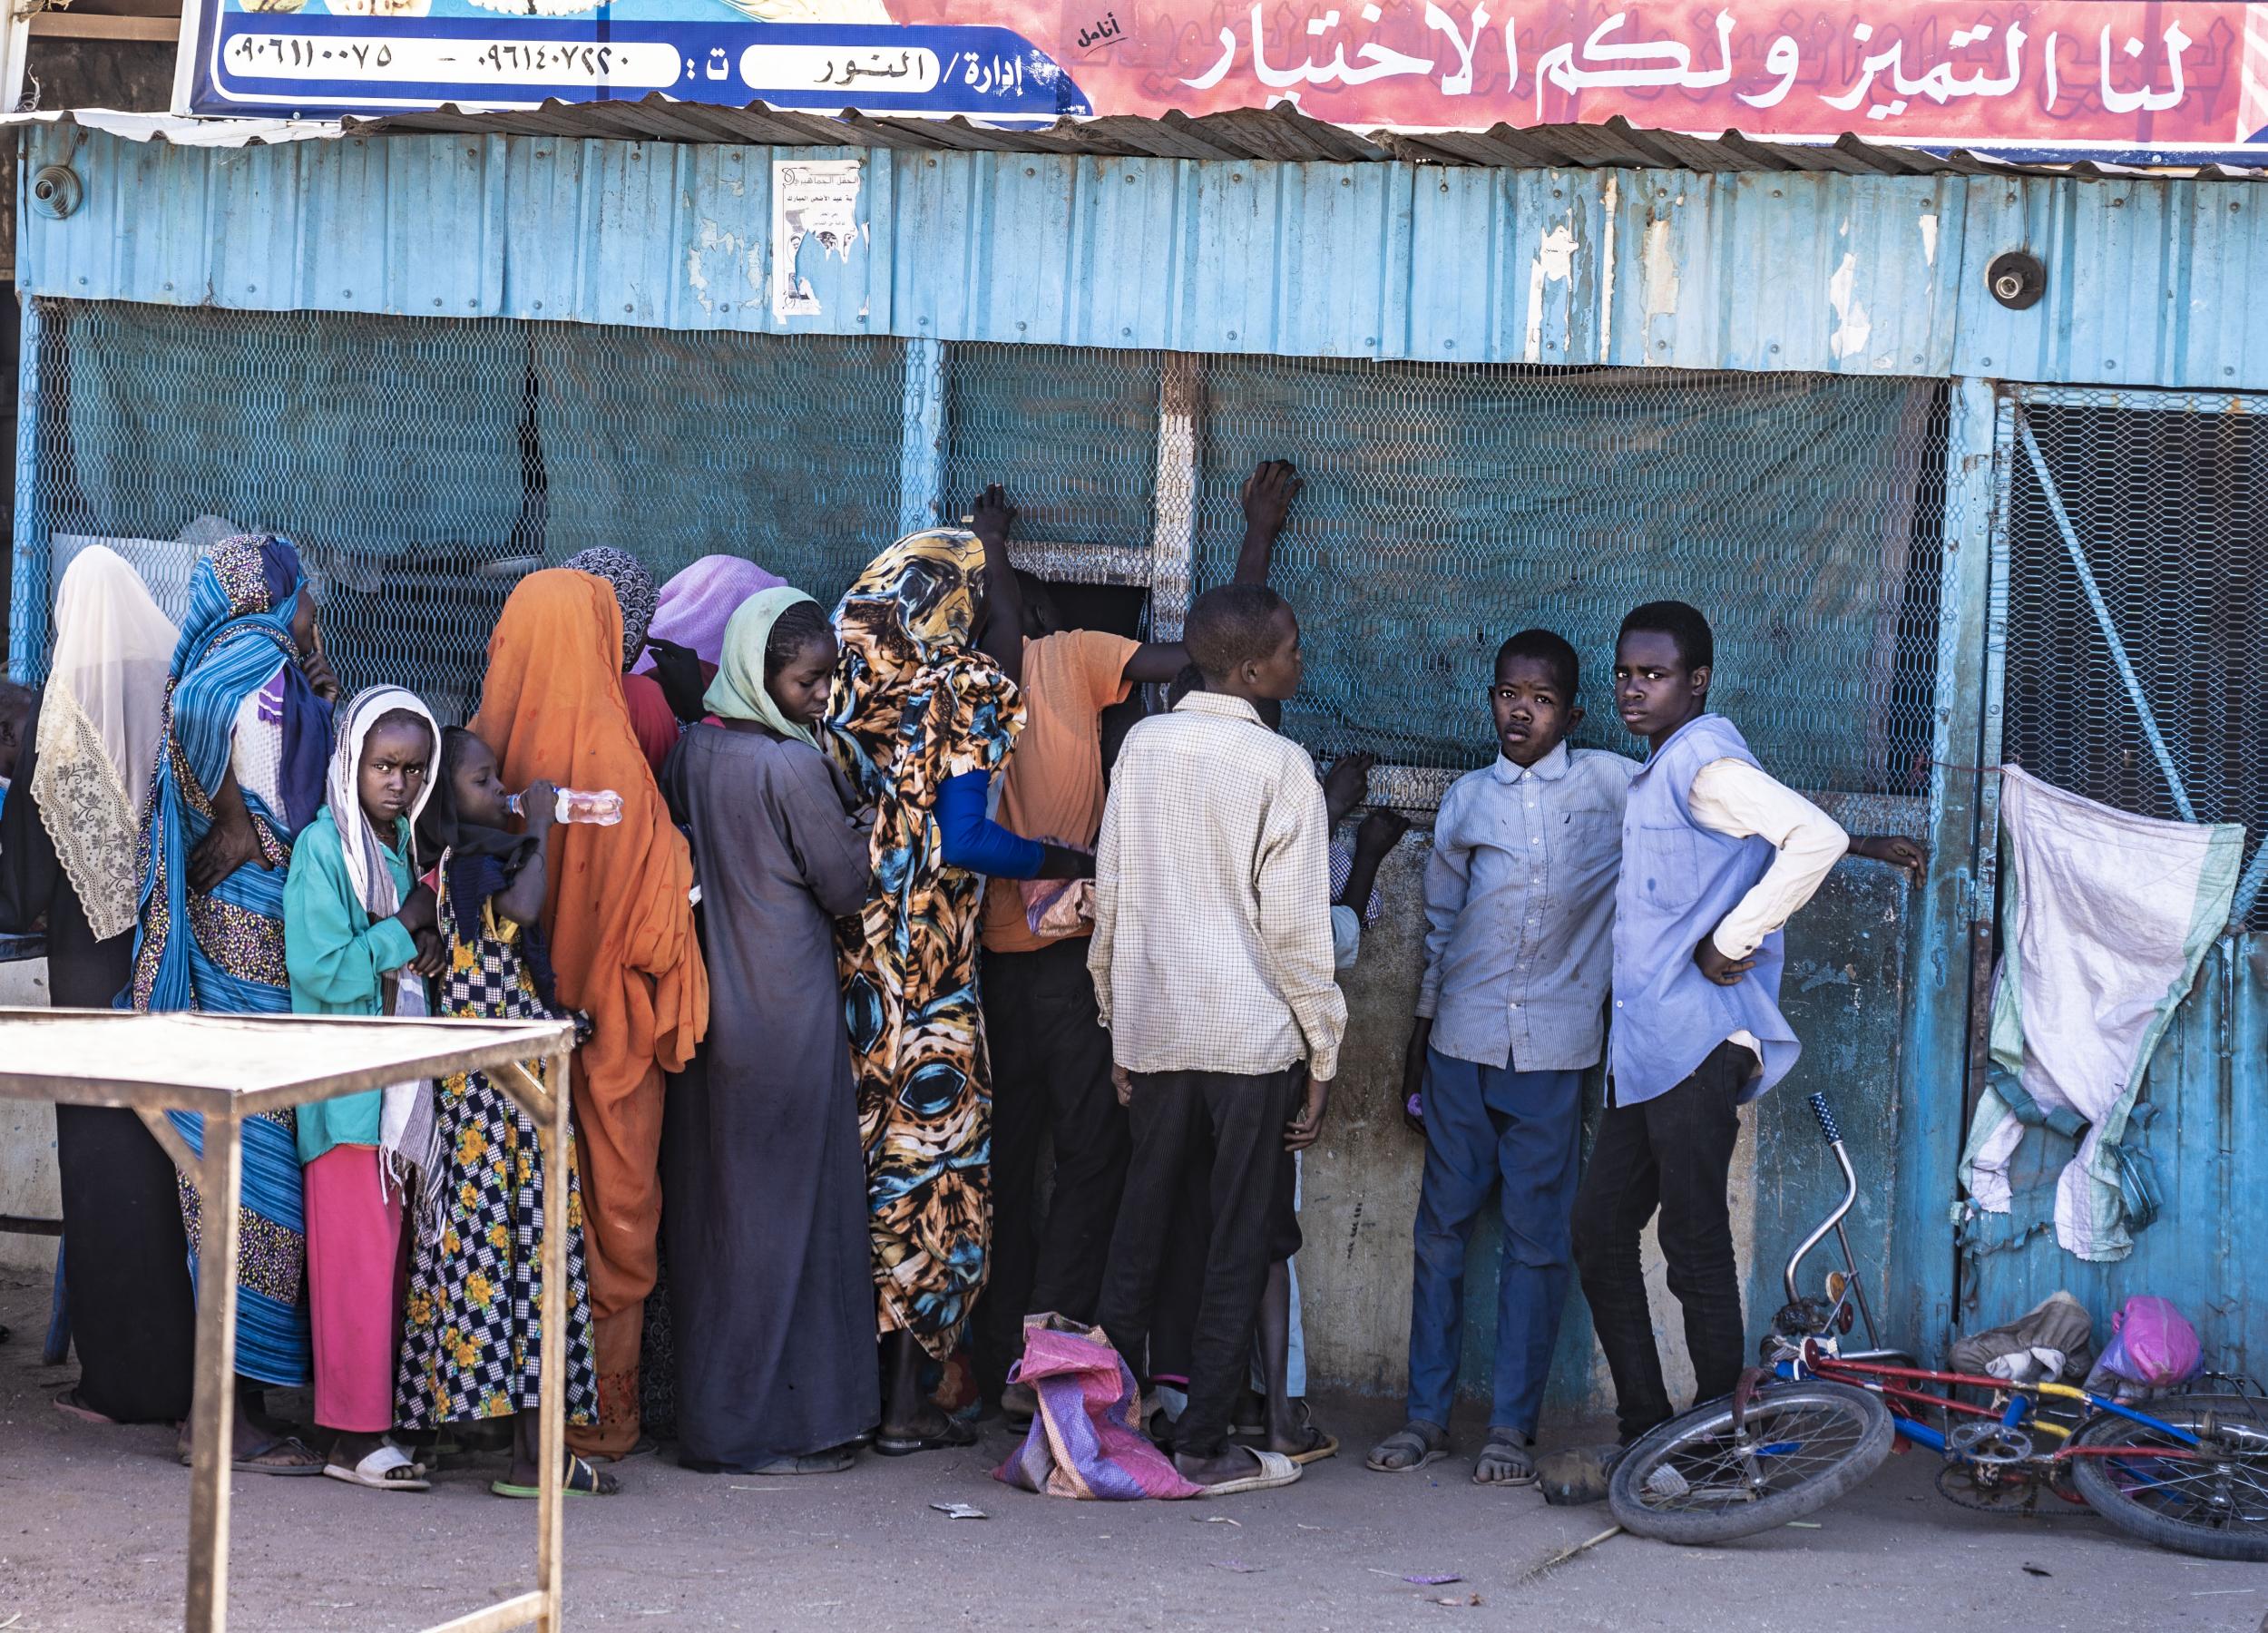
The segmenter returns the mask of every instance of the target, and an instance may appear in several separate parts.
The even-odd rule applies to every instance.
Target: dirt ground
[[[1610,1524],[1603,1508],[1549,1509],[1534,1492],[1475,1490],[1464,1458],[1403,1477],[1365,1472],[1358,1452],[1396,1422],[1391,1403],[1340,1399],[1317,1404],[1347,1449],[1286,1491],[1209,1502],[1089,1505],[1011,1491],[988,1475],[1012,1442],[997,1426],[976,1449],[893,1462],[866,1457],[847,1475],[792,1481],[695,1475],[650,1457],[622,1465],[623,1495],[569,1504],[566,1563],[569,1626],[705,1629],[1029,1628],[1374,1629],[1534,1627],[1566,1633],[1864,1627],[1875,1633],[1947,1629],[2255,1629],[2268,1614],[2268,1568],[2196,1561],[2129,1542],[2086,1515],[2024,1522],[1970,1513],[1939,1499],[1923,1457],[1897,1457],[1861,1491],[1800,1528],[1705,1551],[1618,1537],[1539,1577],[1535,1566]],[[20,1278],[0,1284],[0,1317],[15,1334],[0,1350],[0,1628],[8,1633],[122,1633],[179,1625],[188,1482],[166,1428],[96,1429],[66,1419],[47,1403],[75,1374],[37,1364],[44,1290]],[[533,1582],[534,1508],[489,1496],[501,1457],[444,1471],[427,1496],[367,1492],[322,1479],[240,1478],[236,1485],[231,1627],[241,1629],[419,1628]],[[988,1518],[953,1521],[932,1504],[973,1503]],[[1457,1425],[1461,1445],[1477,1447],[1479,1423]],[[1455,1584],[1417,1586],[1412,1576],[1457,1576]]]

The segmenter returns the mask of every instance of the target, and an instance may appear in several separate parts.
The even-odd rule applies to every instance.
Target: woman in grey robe
[[[846,781],[815,743],[837,649],[820,608],[802,592],[783,587],[754,595],[733,614],[706,705],[721,723],[691,727],[673,751],[660,779],[673,810],[690,830],[701,896],[702,942],[711,988],[709,1031],[688,1069],[670,1081],[663,1148],[664,1223],[679,1385],[679,1461],[689,1469],[772,1475],[840,1472],[880,1417],[865,1172],[832,919],[859,910],[867,891],[868,842]]]

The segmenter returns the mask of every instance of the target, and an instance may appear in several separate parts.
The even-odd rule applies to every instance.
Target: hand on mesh
[[[1009,501],[1002,487],[996,484],[987,486],[973,505],[972,528],[980,539],[991,545],[1005,541],[1019,513]]]
[[[1262,461],[1241,488],[1240,496],[1248,531],[1273,534],[1282,527],[1291,504],[1305,484],[1289,460]]]

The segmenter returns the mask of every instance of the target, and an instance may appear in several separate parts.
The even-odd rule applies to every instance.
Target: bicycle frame
[[[2042,1382],[2018,1384],[1989,1376],[1892,1365],[1864,1358],[1811,1353],[1815,1341],[1806,1341],[1805,1354],[1784,1358],[1774,1368],[1775,1374],[1790,1381],[1808,1376],[1866,1389],[1883,1396],[1892,1408],[1894,1430],[1901,1437],[1945,1455],[1961,1457],[1946,1433],[1911,1416],[1904,1404],[1910,1403],[1948,1413],[1996,1421],[2011,1429],[2028,1428],[2068,1442],[2073,1429],[2036,1416],[2041,1396],[2084,1403],[2095,1414],[2116,1415],[2165,1435],[2195,1452],[2203,1446],[2195,1434],[2107,1397],[2069,1385]],[[1917,1384],[1975,1388],[1997,1396],[1994,1405],[1982,1405],[1921,1388]],[[2050,1462],[2083,1455],[2134,1455],[2133,1447],[2078,1448],[2065,1444],[2048,1454]],[[2170,1448],[2158,1448],[2152,1454],[2162,1458],[2182,1455]]]
[[[2074,1431],[2036,1415],[2042,1397],[2083,1403],[2094,1414],[2114,1414],[2168,1436],[2195,1453],[2204,1443],[2193,1433],[2105,1396],[2051,1381],[2019,1384],[1985,1375],[1935,1371],[1905,1364],[1903,1354],[1884,1350],[1862,1295],[1861,1276],[1843,1222],[1859,1196],[1854,1169],[1823,1095],[1813,1093],[1808,1102],[1846,1178],[1845,1195],[1825,1220],[1796,1247],[1783,1276],[1791,1312],[1808,1315],[1817,1306],[1800,1294],[1799,1268],[1805,1257],[1832,1233],[1838,1239],[1848,1275],[1811,1332],[1782,1335],[1772,1371],[1789,1382],[1809,1376],[1869,1390],[1885,1398],[1899,1436],[1947,1456],[1974,1462],[1950,1444],[1950,1434],[1911,1415],[1913,1406],[1997,1421],[2011,1430],[2031,1429],[2068,1442]],[[1845,1355],[1837,1352],[1835,1335],[1845,1321],[1846,1305],[1862,1318],[1872,1349]],[[2047,1455],[2049,1462],[2091,1454],[2134,1455],[2130,1447],[2079,1448],[2066,1443]],[[1965,1387],[1985,1392],[1995,1399],[1991,1406],[1955,1399],[1946,1391]],[[2154,1455],[2178,1458],[2187,1453],[2162,1447]]]

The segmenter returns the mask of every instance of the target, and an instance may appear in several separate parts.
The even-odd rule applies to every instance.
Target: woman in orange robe
[[[470,728],[495,750],[508,788],[543,778],[564,787],[618,791],[624,810],[619,826],[562,825],[552,831],[544,922],[561,1004],[588,1014],[595,1031],[575,1055],[572,1096],[579,1130],[599,1401],[599,1423],[569,1437],[585,1457],[618,1459],[633,1450],[639,1438],[639,1352],[644,1300],[654,1286],[661,1198],[658,1169],[666,1073],[684,1069],[707,1028],[709,987],[694,930],[690,849],[671,821],[635,735],[621,688],[621,613],[610,584],[586,573],[553,568],[528,575],[511,593],[491,640],[481,709]]]

